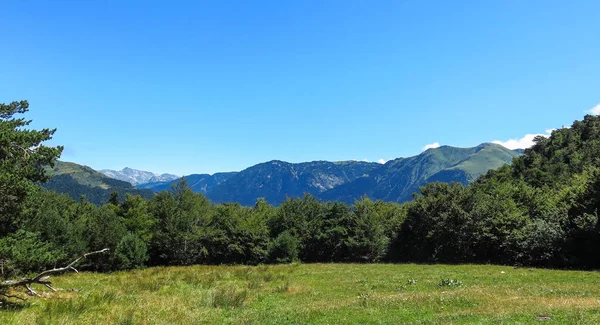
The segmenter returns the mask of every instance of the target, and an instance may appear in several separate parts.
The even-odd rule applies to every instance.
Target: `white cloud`
[[[434,143],[426,145],[422,148],[422,151],[428,150],[429,149],[436,148],[440,147],[440,143],[438,142],[434,142]]]
[[[589,113],[593,115],[600,115],[600,104],[597,105],[591,109],[587,111]]]
[[[386,159],[383,159],[383,158],[376,161],[374,161],[370,159],[365,158],[363,159],[353,159],[353,161],[368,162],[376,162],[382,164],[390,160]]]
[[[512,150],[517,149],[525,149],[533,146],[534,142],[534,138],[538,136],[549,137],[551,133],[554,129],[549,129],[545,131],[545,134],[527,134],[521,138],[515,139],[510,139],[506,141],[502,141],[498,140],[492,141],[492,143],[499,144],[507,148]]]

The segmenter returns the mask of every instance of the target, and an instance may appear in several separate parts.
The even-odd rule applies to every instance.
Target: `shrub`
[[[18,274],[39,271],[52,265],[65,256],[52,244],[42,241],[37,233],[28,232],[23,230],[18,230],[17,232],[4,238],[0,238],[0,263],[2,272],[0,278]]]
[[[140,239],[137,235],[130,233],[122,238],[115,250],[115,260],[119,269],[126,269],[141,268],[148,259],[147,247],[143,240]]]
[[[558,223],[550,222],[541,219],[537,219],[530,222],[516,233],[512,238],[518,251],[516,258],[517,262],[528,265],[552,265],[549,263],[560,249],[565,239],[565,233]]]
[[[269,258],[271,262],[276,263],[288,263],[296,261],[298,258],[298,242],[296,238],[292,236],[289,232],[285,231],[272,241],[269,248]]]

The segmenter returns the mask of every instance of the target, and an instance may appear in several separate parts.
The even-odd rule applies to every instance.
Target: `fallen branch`
[[[77,269],[74,266],[80,261],[88,256],[108,252],[109,248],[106,248],[101,250],[84,254],[64,267],[56,268],[44,271],[31,278],[25,278],[18,280],[9,280],[0,283],[0,295],[11,298],[19,298],[14,296],[10,296],[2,292],[2,289],[21,287],[25,288],[30,296],[41,296],[31,288],[31,284],[40,284],[45,286],[54,292],[56,289],[52,287],[52,284],[49,278],[51,274],[69,271],[74,271],[75,273],[79,273]]]

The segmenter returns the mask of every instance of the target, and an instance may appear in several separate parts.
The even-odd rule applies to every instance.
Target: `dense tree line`
[[[398,261],[496,263],[555,267],[600,268],[600,226],[597,219],[600,206],[600,117],[588,115],[581,121],[575,121],[572,127],[555,130],[549,138],[537,137],[534,146],[526,150],[524,156],[514,159],[512,164],[487,173],[470,186],[439,184],[427,184],[408,206],[407,217],[393,245]]]
[[[43,269],[86,252],[107,248],[111,251],[110,257],[95,256],[103,262],[89,261],[88,268],[100,271],[128,269],[153,265],[231,264],[285,263],[293,261],[312,262],[381,262],[495,263],[555,267],[600,268],[600,231],[597,214],[600,203],[600,117],[588,116],[567,128],[555,130],[549,138],[537,137],[534,145],[510,165],[488,173],[469,186],[457,184],[431,183],[423,187],[410,203],[400,204],[371,200],[365,197],[351,205],[337,202],[321,202],[309,195],[287,199],[276,208],[259,199],[251,208],[232,203],[213,204],[201,194],[193,192],[183,180],[170,190],[161,192],[149,200],[132,194],[121,199],[116,193],[100,206],[89,203],[83,197],[79,202],[36,186],[33,182],[44,181],[43,168],[59,156],[61,148],[47,148],[39,144],[52,136],[53,130],[41,130],[37,136],[19,136],[25,121],[13,118],[14,114],[25,112],[24,104],[2,105],[0,125],[0,259],[2,274],[6,276]],[[28,130],[29,135],[39,131]]]
[[[170,191],[163,191],[148,201],[137,195],[128,195],[120,202],[115,194],[105,205],[97,206],[84,201],[76,202],[66,196],[39,188],[32,190],[23,204],[16,232],[6,234],[0,242],[1,247],[10,247],[10,251],[0,251],[6,263],[4,270],[38,270],[89,251],[109,248],[113,254],[99,263],[92,260],[89,266],[99,271],[135,268],[147,265],[239,264],[279,263],[300,260],[306,262],[376,262],[385,259],[391,237],[399,230],[406,210],[396,203],[374,202],[365,198],[350,206],[343,203],[322,203],[309,195],[299,198],[290,198],[276,208],[259,199],[252,208],[230,203],[213,205],[201,193],[195,193],[182,181]]]
[[[111,190],[108,190],[103,187],[95,186],[95,187],[79,183],[76,179],[67,174],[53,175],[49,180],[43,183],[44,188],[61,193],[68,194],[72,199],[77,200],[84,195],[87,201],[98,205],[107,202],[112,192],[117,191],[121,200],[125,198],[125,194],[130,194],[139,195],[147,199],[151,199],[154,195],[153,191],[136,189],[128,183],[123,181],[111,179],[107,177],[103,179],[103,185],[109,186]]]

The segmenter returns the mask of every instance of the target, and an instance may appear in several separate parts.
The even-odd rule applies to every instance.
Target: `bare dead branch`
[[[44,271],[39,274],[33,278],[34,282],[43,281],[44,281],[43,277],[50,275],[48,274],[64,272],[71,270],[75,272],[75,273],[79,273],[74,267],[74,265],[78,263],[81,260],[91,255],[93,255],[108,252],[109,250],[110,249],[106,248],[105,249],[93,252],[87,253],[78,258],[65,267],[60,268],[56,268],[49,270]]]
[[[29,295],[40,297],[41,295],[31,288],[31,284],[40,284],[45,286],[54,292],[57,290],[52,286],[52,284],[49,280],[50,275],[55,273],[59,273],[69,271],[79,272],[73,267],[83,259],[89,256],[102,253],[108,252],[110,250],[107,248],[101,250],[93,252],[86,253],[73,261],[65,267],[56,268],[44,271],[38,274],[32,278],[25,278],[18,280],[8,280],[0,283],[0,289],[5,289],[13,287],[22,287],[26,289]],[[3,293],[0,290],[0,295],[7,297],[9,297],[8,295]],[[11,296],[11,298],[19,298],[17,297]]]
[[[33,290],[29,284],[25,284],[24,286],[27,290],[29,295],[39,297],[41,297],[41,295],[37,293],[37,292]]]
[[[56,292],[57,290],[57,289],[53,287],[49,284],[45,284],[45,286],[51,290],[52,292]]]
[[[25,158],[29,158],[30,155],[35,153],[35,151],[33,149],[29,148],[25,148],[16,144],[13,144],[13,148],[16,149],[20,149],[23,153],[23,157]]]

